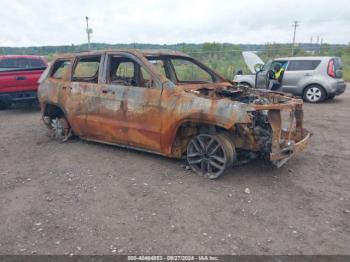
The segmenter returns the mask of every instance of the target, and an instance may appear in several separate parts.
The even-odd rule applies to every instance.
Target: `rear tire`
[[[222,133],[215,133],[213,134],[199,134],[193,137],[188,144],[187,149],[187,161],[192,170],[198,174],[207,178],[211,179],[215,179],[224,174],[227,169],[233,166],[233,164],[236,154],[233,144],[229,137]]]
[[[318,85],[311,85],[307,87],[306,87],[304,91],[303,96],[304,101],[311,103],[318,103],[324,101],[326,97],[326,93],[323,87],[322,87]]]

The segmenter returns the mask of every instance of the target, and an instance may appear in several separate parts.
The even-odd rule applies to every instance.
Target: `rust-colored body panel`
[[[108,50],[72,55],[62,55],[53,62],[60,60],[70,60],[70,65],[66,74],[60,79],[55,79],[48,70],[46,77],[42,80],[39,89],[39,98],[43,114],[45,117],[47,104],[59,107],[64,113],[75,134],[84,139],[127,146],[157,153],[171,157],[180,157],[184,152],[189,138],[203,126],[226,130],[230,135],[235,146],[244,150],[259,151],[262,147],[257,134],[254,130],[253,112],[267,112],[267,118],[272,131],[270,159],[276,161],[289,157],[297,151],[302,151],[309,141],[309,135],[302,125],[303,118],[302,101],[276,93],[270,92],[241,90],[210,69],[205,68],[216,80],[212,83],[175,83],[160,73],[154,65],[148,61],[147,57],[177,57],[192,59],[188,56],[179,52],[158,50],[154,51],[120,50]],[[152,80],[152,86],[148,88],[108,83],[108,59],[112,56],[124,56],[132,59],[148,72]],[[72,72],[76,63],[77,58],[91,56],[101,56],[101,63],[98,82],[92,83],[72,81]],[[260,97],[270,103],[246,103],[218,92],[222,90],[229,92],[233,96],[240,93],[242,97],[253,94]],[[282,130],[281,111],[289,111],[291,124],[288,131]],[[302,141],[297,150],[283,151],[284,143],[290,147]]]

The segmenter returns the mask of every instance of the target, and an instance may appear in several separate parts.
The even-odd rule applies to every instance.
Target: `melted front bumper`
[[[275,166],[279,168],[280,167],[284,164],[294,155],[303,151],[307,148],[309,144],[311,139],[312,133],[305,129],[303,129],[303,137],[300,141],[296,142],[296,143],[292,141],[288,142],[284,146],[280,148],[280,150],[276,152],[272,152],[270,155],[270,160]]]

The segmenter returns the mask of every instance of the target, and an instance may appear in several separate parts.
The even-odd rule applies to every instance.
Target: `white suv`
[[[269,86],[271,72],[277,63],[281,65],[285,69],[281,85],[280,91],[290,93],[294,95],[303,97],[304,100],[308,102],[315,103],[320,102],[326,99],[331,99],[338,95],[342,94],[346,88],[346,84],[342,77],[342,65],[339,57],[317,57],[313,56],[307,57],[288,57],[269,60],[265,65],[263,62],[257,55],[251,52],[243,52],[243,56],[246,63],[252,74],[248,75],[237,74],[234,78],[234,82],[261,89],[267,89]]]

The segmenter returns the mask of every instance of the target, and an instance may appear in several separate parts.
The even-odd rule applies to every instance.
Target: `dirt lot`
[[[77,139],[61,144],[46,138],[46,129],[40,120],[40,113],[35,109],[21,107],[10,111],[0,111],[0,254],[141,254],[204,254],[350,254],[350,108],[350,91],[332,101],[316,105],[305,104],[305,126],[313,131],[312,145],[307,152],[294,158],[280,169],[275,169],[261,161],[234,168],[231,173],[214,182],[197,176],[184,168],[184,162],[115,147],[82,141]],[[246,188],[250,188],[250,194],[245,193]]]

